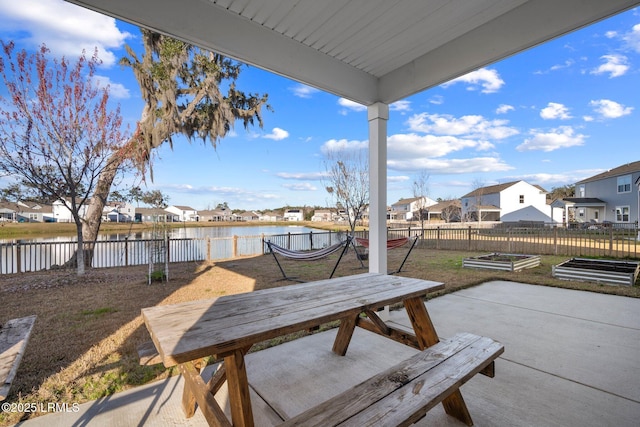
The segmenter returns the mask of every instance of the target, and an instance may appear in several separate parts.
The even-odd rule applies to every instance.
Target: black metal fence
[[[431,249],[519,253],[622,258],[640,258],[640,243],[637,224],[611,225],[604,227],[595,228],[533,227],[505,227],[481,228],[472,226],[462,227],[430,227],[423,230],[417,227],[393,228],[388,230],[388,238],[422,236],[421,247]],[[95,242],[92,268],[103,268],[149,264],[152,252],[156,261],[158,252],[170,262],[211,261],[259,255],[269,251],[263,241],[268,240],[287,249],[299,251],[319,249],[344,240],[346,233],[326,232],[310,232],[312,233],[247,236],[236,236],[220,238],[140,239],[131,239],[100,241]],[[77,246],[76,241],[58,242],[18,242],[0,244],[0,274],[8,274],[44,270],[65,265],[75,253]],[[368,237],[367,232],[358,232],[357,237]]]

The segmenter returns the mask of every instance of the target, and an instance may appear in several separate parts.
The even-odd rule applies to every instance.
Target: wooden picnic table
[[[145,323],[165,367],[178,365],[185,381],[182,404],[187,417],[194,414],[196,401],[210,425],[253,426],[253,419],[244,357],[253,344],[330,322],[339,320],[340,324],[333,348],[334,353],[345,355],[355,327],[359,326],[421,350],[439,342],[438,337],[425,307],[424,298],[429,293],[443,289],[443,284],[435,282],[383,274],[367,273],[357,275],[281,287],[184,303],[146,308],[142,310]],[[397,330],[385,324],[375,312],[380,308],[403,301],[416,335],[403,330]],[[223,360],[222,366],[206,384],[199,371],[204,365],[203,359],[213,355]],[[228,384],[232,425],[213,396],[226,380]],[[448,399],[455,405],[459,392]]]

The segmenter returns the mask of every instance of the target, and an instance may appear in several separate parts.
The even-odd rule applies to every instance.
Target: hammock
[[[393,249],[398,248],[404,245],[409,241],[409,237],[403,237],[401,238],[391,239],[387,240],[387,249]],[[388,273],[391,274],[395,274],[401,272],[402,269],[411,252],[416,244],[419,236],[412,237],[413,241],[398,270]],[[363,238],[355,238],[356,242],[361,245],[367,248],[369,247],[369,239]]]
[[[341,254],[337,261],[329,278],[332,278],[339,264],[351,241],[352,236],[347,236],[347,239],[330,246],[314,251],[293,251],[280,246],[267,240],[265,242],[273,256],[283,276],[283,279],[294,280],[298,279],[288,277],[285,273],[275,254],[277,253],[286,258],[294,260],[301,260],[312,261],[324,258],[336,252],[344,246]]]
[[[410,239],[407,237],[401,237],[403,238],[399,238],[387,240],[387,249],[394,249],[402,246]],[[367,248],[369,247],[369,239],[363,238],[355,238],[356,242],[361,245]]]

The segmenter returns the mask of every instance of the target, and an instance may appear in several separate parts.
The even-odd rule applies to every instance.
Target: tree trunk
[[[71,259],[64,264],[68,267],[74,266],[78,268],[78,275],[84,274],[84,267],[90,267],[92,262],[94,249],[101,223],[103,210],[107,202],[111,187],[119,168],[124,160],[121,154],[117,152],[112,154],[106,166],[100,174],[92,197],[89,202],[85,216],[82,222],[81,232],[78,233],[78,249]],[[81,273],[80,263],[84,264]],[[82,255],[78,254],[82,251]]]

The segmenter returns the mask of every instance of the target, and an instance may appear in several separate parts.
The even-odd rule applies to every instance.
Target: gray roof
[[[613,177],[635,173],[640,172],[640,161],[636,161],[634,162],[628,163],[609,170],[605,172],[601,173],[585,179],[576,183],[577,184],[581,184],[601,180]]]

